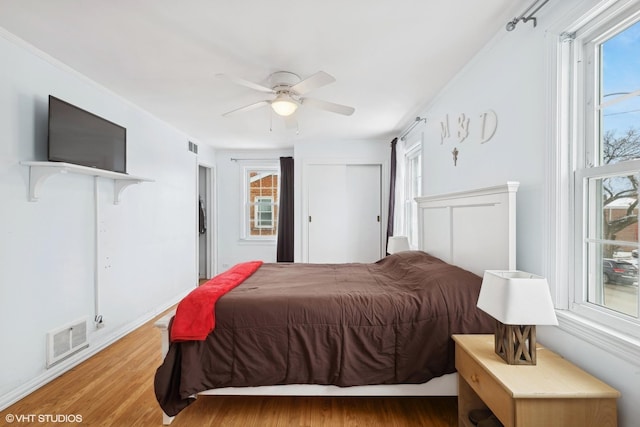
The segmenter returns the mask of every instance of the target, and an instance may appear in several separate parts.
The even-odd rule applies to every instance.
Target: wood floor
[[[162,426],[162,416],[153,391],[153,376],[160,363],[160,332],[153,327],[153,320],[93,357],[0,413],[0,425],[33,426],[53,425],[60,426]],[[445,427],[457,425],[457,403],[455,398],[337,398],[315,397],[244,397],[203,396],[176,417],[172,426],[259,427],[317,426],[328,427],[409,427]]]

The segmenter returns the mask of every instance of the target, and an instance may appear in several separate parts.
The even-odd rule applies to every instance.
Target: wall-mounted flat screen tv
[[[99,169],[122,173],[126,173],[126,129],[116,124],[55,97],[49,95],[48,138],[48,161],[58,161],[81,165]]]

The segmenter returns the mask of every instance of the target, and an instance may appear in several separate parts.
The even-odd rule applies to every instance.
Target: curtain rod
[[[550,0],[535,0],[526,10],[521,13],[519,17],[514,17],[514,19],[510,21],[506,24],[506,31],[513,31],[518,23],[519,21],[526,22],[533,19],[533,26],[536,27],[537,23],[537,19],[533,16]],[[535,6],[535,10],[531,11]]]
[[[404,141],[407,135],[421,122],[422,122],[426,123],[427,119],[426,118],[422,118],[418,116],[408,129],[404,132],[400,138],[400,140]]]
[[[280,159],[278,158],[230,158],[231,161],[236,161],[234,162],[241,161],[276,161]]]

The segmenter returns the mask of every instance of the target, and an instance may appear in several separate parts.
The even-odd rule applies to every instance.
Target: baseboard
[[[20,387],[0,397],[0,411],[2,411],[43,386],[101,351],[118,340],[156,317],[176,304],[193,289],[189,290],[133,321],[112,332],[111,334],[101,337],[98,341],[92,342],[86,351],[81,352],[63,361],[58,365],[43,372]]]

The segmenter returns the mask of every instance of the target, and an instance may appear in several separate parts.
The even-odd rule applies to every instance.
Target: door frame
[[[216,262],[217,258],[217,246],[215,236],[217,234],[216,205],[215,181],[216,177],[215,171],[215,167],[205,163],[198,162],[196,176],[196,203],[199,203],[200,191],[200,168],[204,169],[206,182],[204,198],[204,206],[206,214],[205,219],[205,223],[207,231],[205,235],[205,245],[207,249],[205,261],[205,275],[208,279],[213,276],[217,270]],[[196,208],[196,271],[198,279],[200,278],[200,236],[198,228],[199,220],[199,213]]]

